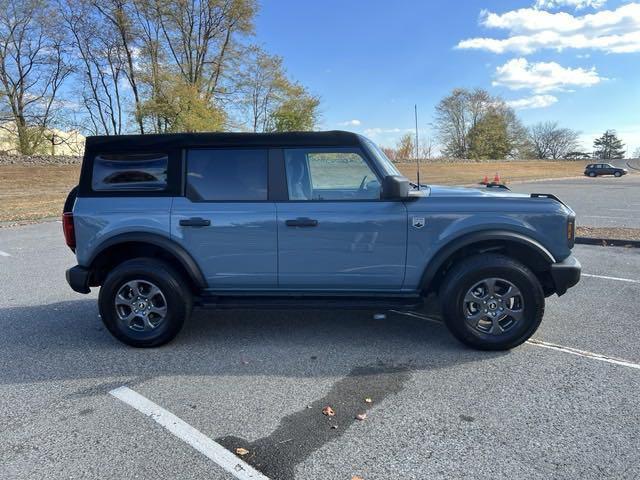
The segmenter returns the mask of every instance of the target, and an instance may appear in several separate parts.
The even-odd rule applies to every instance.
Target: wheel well
[[[426,293],[433,292],[438,292],[444,278],[453,265],[471,256],[488,252],[495,253],[499,253],[517,260],[532,270],[537,277],[541,284],[546,296],[552,295],[555,291],[555,287],[550,272],[550,266],[549,259],[535,248],[519,242],[506,240],[487,240],[473,243],[462,247],[451,254],[446,259],[439,267],[432,279],[426,287]]]
[[[150,258],[162,260],[168,263],[183,276],[192,292],[197,292],[197,287],[196,282],[176,255],[164,248],[160,246],[148,243],[135,241],[127,241],[108,247],[103,251],[98,254],[91,264],[90,269],[91,273],[90,280],[90,286],[98,286],[102,284],[110,271],[125,261],[137,258]]]

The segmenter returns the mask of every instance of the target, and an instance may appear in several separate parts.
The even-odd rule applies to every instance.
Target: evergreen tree
[[[624,145],[620,139],[617,136],[615,130],[607,130],[603,135],[594,141],[594,157],[603,160],[621,159],[624,158],[625,152]]]

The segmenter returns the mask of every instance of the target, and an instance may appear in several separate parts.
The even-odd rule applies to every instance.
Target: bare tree
[[[272,115],[282,100],[283,96],[283,90],[287,83],[282,65],[282,61],[280,57],[268,55],[258,47],[253,46],[248,49],[245,56],[246,66],[242,71],[240,78],[240,88],[243,93],[242,100],[248,111],[248,119],[250,123],[250,128],[255,132],[272,130]]]
[[[77,53],[78,60],[75,69],[79,76],[83,87],[81,95],[83,104],[87,112],[89,125],[84,125],[92,134],[114,135],[121,134],[125,125],[125,108],[123,104],[126,100],[120,86],[120,82],[125,79],[125,66],[118,34],[111,29],[102,29],[102,35],[95,35],[104,21],[87,1],[65,0],[59,2],[61,15],[72,39],[72,45]]]
[[[565,158],[568,154],[577,150],[579,146],[579,133],[573,130],[566,128],[561,128],[557,122],[552,122],[548,121],[535,124],[529,128],[529,140],[535,157],[539,159],[560,159]]]
[[[51,125],[54,119],[61,86],[72,71],[66,61],[66,40],[63,32],[55,28],[57,16],[56,11],[44,0],[1,0],[0,5],[0,82],[3,117],[6,123],[5,127],[16,136],[17,150],[24,154],[32,154],[40,148],[45,140],[44,133]]]

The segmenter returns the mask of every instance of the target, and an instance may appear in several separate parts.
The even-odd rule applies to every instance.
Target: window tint
[[[363,158],[360,153],[350,150],[321,149],[317,150],[299,149],[285,150],[285,161],[289,196],[289,200],[345,200],[380,199],[380,184],[375,174]]]
[[[263,201],[268,199],[268,176],[267,151],[253,149],[249,150],[229,149],[201,150],[189,150],[187,160],[187,194],[190,199],[197,201]]]
[[[94,191],[161,191],[167,189],[167,176],[168,158],[166,154],[156,153],[152,154],[137,154],[97,155],[94,160],[92,179],[92,187]]]

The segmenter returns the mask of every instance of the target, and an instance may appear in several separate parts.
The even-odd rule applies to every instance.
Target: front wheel
[[[483,350],[507,350],[521,344],[531,337],[538,327],[543,317],[545,303],[543,290],[536,276],[529,268],[512,258],[495,254],[482,254],[464,260],[453,267],[445,277],[440,293],[440,300],[445,323],[454,336],[466,345]]]
[[[621,177],[622,175],[622,173],[620,172],[615,172],[614,175],[616,177]]]
[[[171,341],[180,331],[186,318],[190,315],[192,304],[192,296],[183,278],[175,269],[165,262],[148,258],[140,258],[123,262],[109,273],[100,290],[99,297],[99,308],[102,321],[110,332],[119,340],[134,347],[156,347]]]

